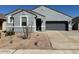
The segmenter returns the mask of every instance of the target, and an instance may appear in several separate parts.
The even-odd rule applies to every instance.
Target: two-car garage
[[[46,21],[46,30],[59,30],[60,31],[61,30],[68,31],[68,22],[66,21]]]
[[[69,15],[66,14],[54,9],[49,8],[45,6],[40,6],[40,7],[35,9],[34,11],[40,14],[46,16],[40,19],[42,19],[42,26],[41,24],[42,30],[46,30],[44,31],[48,30],[46,31],[51,30],[64,31],[72,30],[72,21],[73,17]]]

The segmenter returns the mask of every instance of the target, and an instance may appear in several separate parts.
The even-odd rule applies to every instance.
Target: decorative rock
[[[14,43],[12,42],[14,41],[10,41],[10,44]]]

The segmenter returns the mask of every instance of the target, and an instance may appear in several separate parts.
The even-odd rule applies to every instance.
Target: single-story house
[[[72,20],[73,18],[72,17],[68,15],[53,9],[51,9],[45,6],[40,6],[35,9],[33,10],[28,10],[18,9],[11,12],[7,14],[6,14],[5,18],[6,16],[6,22],[7,20],[6,26],[7,24],[6,30],[8,31],[12,29],[13,27],[14,29],[14,31],[17,32],[23,32],[23,27],[28,26],[29,30],[32,30],[33,32],[38,31],[55,30],[64,30],[65,31],[72,30]]]

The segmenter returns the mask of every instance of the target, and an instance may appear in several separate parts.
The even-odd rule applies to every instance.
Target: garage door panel
[[[65,30],[65,24],[47,24],[46,27],[47,30]]]
[[[50,22],[52,21],[48,22],[50,21],[46,22],[46,30],[66,30],[66,23],[64,22]]]

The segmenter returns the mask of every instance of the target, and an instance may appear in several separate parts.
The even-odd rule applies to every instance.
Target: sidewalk
[[[0,54],[79,54],[79,50],[45,50],[33,49],[21,49],[17,50],[13,49],[0,49]]]

